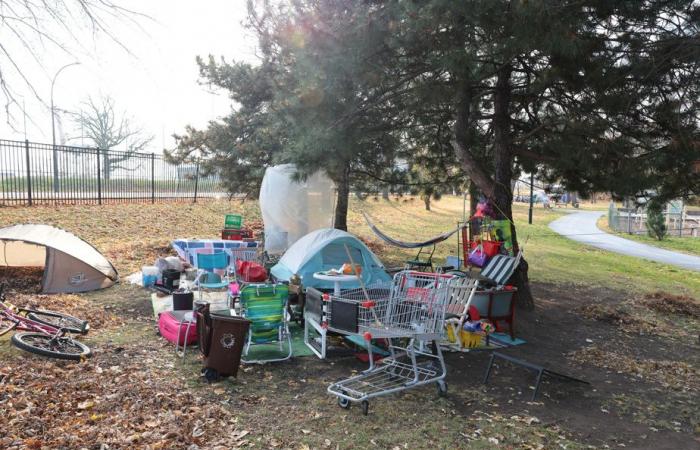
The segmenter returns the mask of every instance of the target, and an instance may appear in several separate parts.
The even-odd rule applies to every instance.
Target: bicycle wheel
[[[59,337],[55,339],[51,336],[46,334],[26,332],[27,333],[17,333],[13,335],[11,340],[12,344],[21,349],[32,353],[53,358],[78,361],[91,356],[91,350],[84,344],[74,340],[69,337]]]
[[[89,329],[89,325],[86,321],[64,314],[56,312],[43,310],[27,310],[27,318],[43,324],[47,325],[73,333],[86,334]]]

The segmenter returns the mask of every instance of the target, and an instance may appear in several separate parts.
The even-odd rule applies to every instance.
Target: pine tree
[[[512,220],[511,182],[518,170],[537,171],[540,178],[560,181],[565,189],[585,194],[605,190],[624,197],[653,187],[664,198],[698,193],[700,178],[689,169],[697,157],[700,47],[698,43],[698,3],[691,1],[591,1],[575,2],[483,0],[462,1],[436,0],[421,2],[391,2],[392,23],[399,24],[392,44],[396,57],[382,59],[407,75],[394,92],[409,92],[404,113],[412,116],[417,123],[431,122],[450,125],[452,146],[471,182],[492,203],[500,218]],[[527,278],[527,264],[524,260],[516,276],[521,305],[533,305]],[[515,225],[511,231],[517,246]]]
[[[663,204],[655,200],[651,200],[647,206],[647,218],[646,222],[648,235],[660,241],[664,239],[667,234],[667,229],[663,212]]]

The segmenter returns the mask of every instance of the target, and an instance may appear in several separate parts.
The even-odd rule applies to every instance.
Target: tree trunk
[[[337,198],[334,221],[334,228],[347,231],[347,218],[350,188],[348,168],[345,168],[338,180],[335,180],[337,187]]]
[[[431,211],[431,198],[429,195],[425,195],[424,194],[423,199],[425,206],[426,211]]]
[[[390,200],[389,195],[389,187],[387,186],[382,189],[382,197],[384,200],[388,201]]]
[[[494,136],[493,156],[494,160],[494,191],[491,200],[496,210],[497,219],[508,219],[511,224],[511,234],[514,252],[519,251],[516,231],[512,217],[512,196],[511,183],[513,176],[513,163],[511,121],[509,108],[511,100],[511,89],[510,80],[512,69],[510,65],[506,64],[499,70],[493,97],[494,101],[494,114],[492,125]],[[534,301],[529,284],[528,271],[528,264],[523,258],[520,265],[514,274],[512,279],[518,290],[518,306],[525,309],[534,309]]]
[[[479,192],[478,188],[474,182],[470,182],[469,185],[469,218],[473,217],[476,212],[477,207],[479,198]]]
[[[496,84],[493,95],[494,109],[492,128],[494,135],[493,158],[494,167],[493,178],[480,159],[470,152],[470,132],[473,128],[476,118],[471,117],[471,105],[473,93],[468,80],[464,81],[457,94],[456,113],[453,146],[464,170],[481,193],[491,201],[500,219],[508,219],[511,223],[511,235],[515,253],[519,250],[515,227],[512,223],[512,201],[511,182],[513,174],[513,161],[510,111],[511,93],[510,79],[512,67],[508,63],[498,71]],[[518,290],[518,306],[527,309],[534,309],[534,301],[529,285],[527,261],[522,260],[512,279]]]
[[[112,160],[110,158],[109,153],[108,155],[109,150],[103,150],[103,165],[102,163],[103,171],[103,179],[108,180],[110,179],[111,169],[111,164]]]

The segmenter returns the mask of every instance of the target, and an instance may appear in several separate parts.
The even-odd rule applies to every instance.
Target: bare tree
[[[112,31],[111,26],[118,22],[125,23],[141,28],[137,20],[149,16],[121,7],[116,1],[108,0],[0,0],[0,102],[3,106],[6,123],[13,128],[16,121],[13,111],[21,107],[18,98],[22,96],[20,92],[27,91],[46,107],[47,103],[38,92],[32,75],[37,75],[27,66],[33,64],[46,73],[43,56],[47,51],[51,52],[52,60],[58,59],[62,55],[74,59],[73,50],[83,47],[84,34],[79,31],[86,29],[94,35],[104,35],[128,52],[127,48]]]
[[[115,111],[115,101],[110,96],[103,96],[96,100],[90,97],[82,105],[81,112],[74,114],[76,125],[81,129],[81,137],[89,140],[92,145],[102,150],[110,150],[103,152],[102,161],[103,177],[108,180],[115,169],[132,170],[135,168],[120,164],[132,157],[134,153],[142,151],[153,141],[154,137],[145,133],[143,129],[133,123],[132,119]]]

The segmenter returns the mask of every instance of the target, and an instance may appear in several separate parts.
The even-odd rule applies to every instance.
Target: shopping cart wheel
[[[361,404],[363,415],[367,416],[368,415],[369,407],[369,403],[367,400],[363,400]]]
[[[446,397],[447,393],[448,387],[447,383],[443,381],[439,381],[437,382],[438,392],[438,396],[441,397]]]
[[[338,404],[341,408],[345,409],[349,409],[350,407],[350,402],[348,399],[340,397],[338,397]]]

